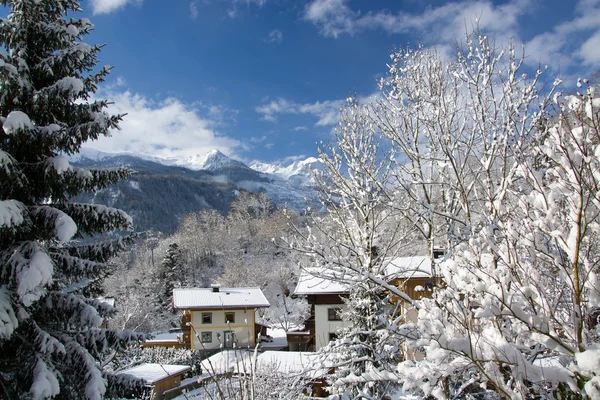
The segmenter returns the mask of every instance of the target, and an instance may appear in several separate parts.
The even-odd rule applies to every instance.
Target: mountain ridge
[[[206,209],[214,209],[224,215],[228,212],[229,206],[240,190],[266,193],[279,207],[284,206],[299,212],[316,205],[317,198],[312,179],[312,166],[317,160],[313,158],[294,163],[287,167],[278,166],[270,167],[276,173],[269,173],[253,169],[239,161],[231,159],[222,153],[215,151],[193,158],[190,163],[197,169],[192,169],[176,164],[183,164],[185,160],[167,160],[171,165],[164,164],[164,160],[156,157],[134,155],[130,153],[107,153],[96,151],[86,151],[68,158],[75,165],[90,168],[125,167],[133,169],[136,173],[127,180],[119,182],[103,190],[78,196],[74,201],[97,203],[122,209],[133,217],[136,231],[153,230],[169,234],[175,231],[183,215]]]

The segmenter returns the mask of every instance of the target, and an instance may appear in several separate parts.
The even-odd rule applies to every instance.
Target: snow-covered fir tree
[[[350,324],[350,327],[340,329],[335,339],[324,349],[324,353],[328,355],[327,362],[337,365],[332,378],[332,393],[338,392],[344,396],[375,399],[387,395],[392,395],[398,389],[401,378],[395,371],[402,354],[400,348],[403,338],[399,333],[394,322],[394,306],[390,302],[390,295],[379,285],[367,281],[360,282],[353,286],[348,297],[344,300],[345,307],[341,314],[342,319]]]
[[[131,173],[125,169],[87,170],[70,166],[66,155],[76,153],[86,141],[109,135],[109,130],[118,127],[121,116],[107,114],[107,101],[90,101],[90,97],[109,73],[110,67],[95,69],[100,46],[91,46],[81,40],[94,28],[87,19],[74,19],[66,16],[79,11],[79,2],[71,0],[3,0],[2,5],[11,9],[8,18],[0,20],[0,124],[0,280],[0,398],[102,398],[111,384],[117,381],[102,371],[101,361],[105,355],[141,337],[131,333],[100,328],[104,317],[112,314],[113,308],[97,300],[85,297],[81,292],[87,283],[103,275],[106,261],[125,245],[123,238],[101,243],[75,242],[75,238],[118,230],[132,229],[132,219],[122,211],[99,205],[71,203],[69,198],[83,191],[94,191],[126,177]]]
[[[181,250],[177,243],[171,243],[166,252],[161,265],[162,272],[161,270],[162,289],[159,295],[161,306],[165,309],[171,309],[172,292],[175,287],[180,287],[183,280],[183,259]]]

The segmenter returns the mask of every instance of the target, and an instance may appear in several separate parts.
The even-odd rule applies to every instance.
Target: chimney
[[[215,293],[219,292],[220,286],[219,284],[215,283],[213,284],[211,284],[212,292]]]

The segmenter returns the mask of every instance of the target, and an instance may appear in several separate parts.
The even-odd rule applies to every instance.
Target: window
[[[212,332],[201,332],[201,339],[202,343],[212,343]]]
[[[212,313],[208,312],[204,313],[202,313],[202,324],[211,324],[212,322]]]
[[[342,320],[341,315],[341,308],[329,308],[328,311],[328,320],[331,321],[340,321]]]
[[[233,312],[229,312],[225,313],[225,323],[235,323],[235,313]]]

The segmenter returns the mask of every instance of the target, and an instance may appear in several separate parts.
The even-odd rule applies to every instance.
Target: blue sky
[[[482,27],[500,43],[510,39],[527,45],[527,63],[533,68],[546,64],[552,68],[551,75],[572,79],[600,69],[600,0],[425,1],[421,0],[388,1],[314,0],[91,0],[82,2],[83,14],[96,25],[95,32],[86,38],[87,43],[107,43],[100,56],[101,64],[115,65],[113,72],[98,95],[114,102],[112,112],[128,112],[121,129],[108,139],[102,139],[86,146],[109,152],[131,152],[163,157],[189,157],[215,148],[242,161],[287,162],[316,154],[316,142],[329,139],[337,121],[338,110],[343,100],[354,93],[363,98],[377,93],[376,79],[385,75],[389,52],[394,48],[418,43],[437,46],[440,52],[450,54],[455,40],[478,18]]]

